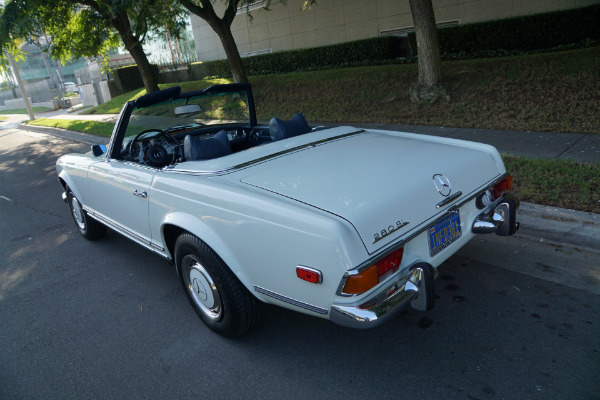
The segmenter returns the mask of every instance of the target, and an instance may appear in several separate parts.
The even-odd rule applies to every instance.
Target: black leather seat
[[[269,123],[269,132],[272,139],[274,141],[292,137],[302,134],[310,132],[311,129],[303,115],[298,112],[290,120],[284,121],[277,118],[272,118]]]
[[[223,129],[213,136],[208,138],[202,138],[195,136],[186,135],[184,139],[184,156],[187,161],[200,160],[207,160],[216,158],[231,154],[232,152],[231,146],[226,132]]]

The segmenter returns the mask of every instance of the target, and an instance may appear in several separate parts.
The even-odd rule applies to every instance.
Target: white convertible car
[[[108,146],[93,146],[91,153],[64,155],[57,160],[58,177],[77,228],[89,240],[101,237],[109,227],[174,263],[182,285],[195,311],[209,328],[225,336],[239,336],[257,324],[261,302],[270,303],[356,328],[375,327],[409,304],[420,311],[430,309],[434,304],[433,284],[438,266],[477,234],[513,235],[517,229],[516,212],[519,202],[508,193],[513,183],[496,148],[478,143],[399,132],[360,129],[348,126],[311,128],[300,113],[285,122],[273,117],[268,126],[257,124],[251,90],[248,84],[216,85],[200,91],[181,93],[178,86],[138,98],[124,105]]]

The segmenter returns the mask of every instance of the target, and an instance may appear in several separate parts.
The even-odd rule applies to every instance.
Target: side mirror
[[[93,145],[91,146],[93,155],[97,157],[106,153],[107,150],[105,145],[101,144],[97,145]]]

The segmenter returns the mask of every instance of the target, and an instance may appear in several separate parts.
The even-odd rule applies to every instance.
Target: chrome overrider
[[[432,308],[434,299],[433,292],[433,281],[438,275],[438,271],[429,264],[424,262],[417,262],[408,268],[408,273],[400,277],[377,296],[358,306],[332,305],[330,313],[330,321],[343,326],[362,329],[374,327],[384,323],[398,311],[402,310],[409,302],[413,308],[420,310],[427,310]]]
[[[472,226],[472,232],[478,234],[484,234],[495,233],[501,236],[508,236],[513,234],[519,229],[519,224],[516,220],[516,210],[519,206],[519,200],[510,194],[506,194],[505,196],[498,200],[476,218]]]

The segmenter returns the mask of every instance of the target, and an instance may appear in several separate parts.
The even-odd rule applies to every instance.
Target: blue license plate
[[[449,215],[439,220],[429,228],[429,244],[430,256],[434,256],[458,239],[461,235],[461,231],[460,218],[458,212]]]

